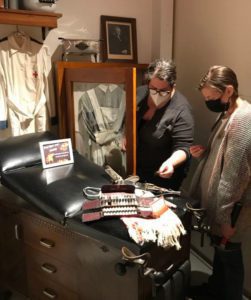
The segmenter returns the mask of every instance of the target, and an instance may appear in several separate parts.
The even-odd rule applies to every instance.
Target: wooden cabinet
[[[71,230],[64,226],[42,215],[28,205],[6,189],[0,185],[0,283],[0,288],[14,290],[34,300],[47,299],[73,300],[77,299],[100,300],[129,300],[148,299],[139,295],[144,280],[138,278],[138,267],[131,266],[123,277],[115,272],[115,265],[121,261],[121,254],[120,250],[90,237]]]
[[[28,294],[33,299],[79,299],[78,294],[77,277],[79,265],[75,253],[78,246],[77,240],[73,233],[64,229],[62,226],[42,216],[28,212],[22,213],[23,239],[25,247],[26,263],[26,267],[28,282]]]
[[[63,226],[31,210],[26,208],[26,205],[20,205],[19,198],[1,187],[0,191],[0,276],[1,288],[14,290],[33,299],[62,299],[72,300],[79,299],[78,281],[77,280],[79,266],[79,262],[75,254],[79,241],[71,231],[65,230]],[[13,197],[16,198],[13,202]]]
[[[138,264],[130,263],[126,264],[122,257],[121,247],[126,244],[121,239],[121,246],[114,246],[104,239],[99,240],[74,227],[75,220],[68,221],[67,225],[62,225],[43,215],[14,194],[0,186],[0,289],[6,289],[15,290],[33,300],[57,299],[62,300],[108,300],[152,300],[153,286],[150,276],[142,276],[142,270]],[[181,238],[182,249],[178,251],[173,248],[166,250],[153,244],[144,248],[138,248],[140,253],[148,252],[151,257],[149,266],[159,271],[166,270],[173,266],[174,272],[180,264],[189,259],[190,238],[189,234]],[[190,216],[185,214],[183,221],[186,228],[190,226]],[[132,247],[137,246],[131,242]]]
[[[144,84],[144,74],[147,68],[147,64],[111,63],[97,63],[75,62],[56,62],[57,76],[58,113],[59,121],[59,134],[61,138],[70,137],[74,148],[82,155],[91,159],[87,149],[96,149],[94,153],[104,153],[109,150],[98,151],[102,146],[109,143],[100,142],[95,138],[89,136],[95,136],[96,132],[93,132],[92,128],[88,122],[87,117],[81,118],[84,112],[81,109],[82,104],[81,95],[94,95],[94,99],[86,99],[91,103],[88,114],[93,114],[96,124],[101,124],[102,120],[109,120],[109,124],[106,124],[107,129],[111,127],[114,132],[123,134],[126,141],[125,166],[121,165],[117,168],[112,167],[123,177],[136,173],[136,111],[137,107],[136,102],[136,86]],[[114,117],[104,115],[104,108],[99,114],[99,109],[94,101],[96,92],[101,85],[106,87],[111,86],[115,86],[121,88],[125,96],[121,102],[125,101],[125,105],[120,105],[120,107],[125,107],[126,113],[121,109],[117,115],[122,116],[123,120],[122,125],[119,129],[115,128],[119,118],[114,121]],[[113,149],[108,156],[113,158],[109,161],[124,162],[123,154],[119,155],[123,151],[120,149]],[[115,96],[116,90],[111,98],[114,104],[118,100]],[[122,143],[119,139],[115,142],[118,144]],[[125,167],[125,172],[118,171]],[[96,160],[95,163],[102,164]],[[84,127],[89,128],[87,131]],[[93,134],[89,134],[90,130]]]
[[[26,269],[25,262],[25,254],[22,240],[20,234],[21,236],[22,221],[20,217],[20,208],[12,206],[12,202],[8,203],[8,206],[3,205],[1,195],[0,196],[0,286],[3,286],[9,289],[15,290],[24,295],[27,295]],[[5,202],[8,202],[9,197],[6,194]]]
[[[57,26],[57,19],[61,17],[62,15],[63,14],[48,12],[33,11],[27,10],[26,10],[4,9],[0,9],[0,24],[22,25],[29,26],[37,26],[42,27],[43,40],[45,37],[45,29],[49,29],[56,28]]]
[[[41,277],[36,273],[32,273],[30,274],[31,276],[29,282],[29,295],[31,299],[38,300],[50,299],[71,300],[75,300],[79,299],[79,296],[75,293],[65,288],[61,285],[53,281],[49,281],[44,278],[45,277]]]
[[[15,239],[14,234],[14,229],[16,225],[17,221],[13,219],[9,213],[5,211],[4,213],[0,212],[0,220],[1,218],[0,226],[5,228],[1,233],[0,240],[0,253],[1,257],[0,266],[0,270],[1,274],[0,277],[1,284],[6,283],[8,287],[22,293],[22,294],[26,294],[25,265],[25,257],[21,242]]]
[[[59,259],[52,256],[46,255],[39,251],[37,251],[31,247],[26,247],[26,253],[29,258],[27,262],[27,268],[29,274],[35,274],[40,277],[44,278],[44,280],[56,282],[60,285],[65,287],[65,288],[77,293],[78,290],[77,285],[77,277],[75,273],[75,268],[72,266],[60,261]]]
[[[40,215],[32,213],[29,211],[23,211],[20,216],[22,220],[22,234],[24,249],[26,260],[26,268],[28,292],[28,296],[32,299],[52,299],[73,300],[77,299],[100,300],[116,300],[118,299],[127,300],[148,299],[146,298],[138,298],[138,272],[137,267],[131,267],[125,276],[119,276],[115,271],[115,265],[121,261],[121,254],[120,250],[111,247],[89,237],[76,233],[53,221]],[[131,288],[131,292],[127,293],[127,288]],[[140,279],[140,284],[144,284]],[[123,296],[119,296],[121,292]]]
[[[26,25],[24,26],[36,26],[52,28],[56,28],[57,26],[57,19],[61,17],[63,15],[56,13],[48,12],[34,11],[26,10],[4,9],[0,9],[0,23],[3,24]]]

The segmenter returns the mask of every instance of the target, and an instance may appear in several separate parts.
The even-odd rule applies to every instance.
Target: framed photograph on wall
[[[137,63],[137,45],[136,22],[136,18],[127,18],[121,17],[107,16],[101,15],[101,35],[102,45],[101,49],[102,59],[103,62],[124,62]]]

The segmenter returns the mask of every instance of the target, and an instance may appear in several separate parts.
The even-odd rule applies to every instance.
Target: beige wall
[[[178,72],[178,85],[189,98],[194,108],[197,126],[196,135],[196,141],[198,142],[206,140],[205,132],[208,132],[209,125],[211,124],[215,116],[213,113],[209,114],[196,88],[201,77],[207,70],[209,66],[216,64],[224,64],[229,66],[235,70],[238,75],[240,88],[239,89],[241,95],[251,100],[251,86],[250,82],[251,74],[251,41],[250,37],[251,21],[250,15],[251,7],[251,0],[241,0],[237,2],[233,0],[175,0],[174,51],[174,58],[177,64]]]
[[[107,1],[99,0],[86,1],[80,0],[58,0],[56,12],[62,13],[63,17],[58,20],[58,28],[50,31],[44,43],[49,46],[54,61],[60,59],[61,51],[59,37],[70,38],[99,39],[100,35],[100,15],[105,15],[136,18],[137,26],[138,59],[139,63],[148,63],[153,59],[160,57],[171,58],[172,52],[172,44],[173,0],[105,0]],[[19,28],[30,34],[34,38],[41,40],[41,29],[37,27],[20,26]],[[16,26],[8,25],[0,25],[0,38],[16,30]]]
[[[61,59],[62,50],[59,38],[100,39],[100,15],[106,15],[115,16],[136,18],[138,53],[138,63],[148,63],[153,59],[161,56],[167,58],[171,58],[172,25],[172,18],[173,14],[172,7],[173,0],[105,0],[107,1],[99,0],[86,1],[80,0],[58,0],[57,7],[55,12],[62,13],[63,16],[58,20],[58,28],[51,30],[48,34],[44,42],[49,48],[52,57],[52,61],[56,61]],[[41,27],[18,26],[18,29],[24,31],[37,40],[42,40]],[[17,29],[16,25],[6,25],[0,24],[0,38],[4,37]],[[0,138],[4,138],[10,135],[8,129],[0,130]]]
[[[171,59],[172,57],[173,45],[172,41],[173,37],[173,16],[174,0],[153,0],[152,11],[153,20],[152,25],[152,59],[160,58]]]
[[[251,1],[249,0],[187,0],[175,0],[174,31],[174,58],[177,64],[178,74],[178,87],[189,99],[193,107],[196,125],[195,143],[206,143],[211,126],[216,116],[214,113],[210,113],[206,108],[204,102],[196,88],[201,77],[211,65],[219,64],[228,65],[236,71],[239,81],[239,91],[241,95],[251,101],[251,86],[250,82],[251,74],[251,41],[250,37],[251,25],[250,10],[251,12]],[[244,249],[244,258],[246,265],[246,277],[245,286],[251,296],[251,290],[250,286],[251,278],[251,260],[250,256],[251,246],[251,233],[250,230],[247,234],[243,247]],[[189,187],[189,184],[195,165],[193,163],[190,175],[184,185],[185,190]]]
[[[57,37],[72,38],[99,39],[100,35],[100,15],[106,15],[136,18],[137,22],[138,50],[139,62],[142,63],[149,62],[152,54],[151,38],[152,26],[152,0],[116,0],[118,1],[110,0],[89,0],[85,1],[81,0],[59,0],[57,3],[57,8],[56,12],[62,13],[63,17],[58,20],[58,28],[50,31],[45,41],[45,42],[49,47],[54,60],[60,59],[60,49],[57,47],[61,44]],[[41,29],[33,27],[19,27],[22,29],[33,37],[41,40]],[[4,36],[16,29],[15,26],[0,25],[0,36]]]

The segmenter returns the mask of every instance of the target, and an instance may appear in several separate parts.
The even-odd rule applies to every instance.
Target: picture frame
[[[138,62],[137,47],[136,18],[129,18],[110,16],[101,15],[101,58],[103,62],[125,62],[136,63]]]
[[[100,113],[98,108],[93,110],[91,103],[96,103],[95,96],[93,99],[93,93],[96,93],[104,85],[110,88],[118,95],[121,100],[115,103],[125,104],[126,108],[126,113],[123,119],[124,126],[120,127],[125,135],[127,143],[125,157],[125,169],[121,168],[122,173],[115,169],[123,178],[125,174],[135,174],[136,150],[135,146],[136,144],[135,126],[136,112],[136,97],[132,96],[137,94],[135,89],[134,91],[133,79],[135,71],[133,68],[123,67],[118,68],[112,67],[108,64],[89,64],[84,68],[75,68],[66,69],[64,78],[65,82],[67,110],[66,118],[67,128],[67,136],[71,138],[73,147],[83,156],[100,165],[99,161],[95,161],[92,154],[99,153],[100,144],[96,141],[96,137],[91,137],[89,133],[89,127],[86,123],[92,116],[96,119],[96,112]],[[89,114],[83,118],[84,113],[83,106],[84,103],[89,103],[91,105]],[[113,116],[117,119],[120,113]],[[91,96],[90,100],[84,98]],[[122,162],[121,157],[117,160]],[[95,152],[90,151],[95,148]],[[124,105],[118,105],[123,108]],[[117,157],[118,152],[115,151]],[[112,164],[108,163],[112,168]],[[115,121],[116,124],[120,124]],[[115,156],[111,155],[111,158]]]
[[[66,138],[68,139],[49,140],[51,141],[40,142],[39,144],[41,156],[43,168],[48,168],[53,167],[60,166],[73,163],[74,161],[72,147],[71,138]]]
[[[55,63],[57,82],[57,91],[58,99],[57,103],[58,115],[58,130],[60,138],[71,138],[73,149],[78,151],[83,157],[83,148],[79,144],[77,140],[77,130],[78,125],[76,119],[78,109],[76,104],[77,98],[74,86],[79,85],[87,86],[89,84],[101,83],[108,84],[121,84],[124,86],[126,94],[126,117],[125,121],[126,129],[125,131],[127,143],[126,150],[127,172],[128,176],[136,173],[136,91],[136,87],[144,84],[144,75],[149,64],[136,64],[121,62],[123,63],[114,62],[106,63],[72,62],[59,61]]]

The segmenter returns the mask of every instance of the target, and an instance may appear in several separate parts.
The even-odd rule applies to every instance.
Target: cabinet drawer
[[[26,260],[27,265],[28,279],[30,277],[30,273],[34,271],[43,279],[56,282],[62,285],[72,291],[77,292],[77,273],[76,268],[73,268],[68,265],[61,262],[54,258],[43,253],[33,249],[29,246],[26,246],[26,254],[27,259]]]
[[[56,258],[58,260],[73,266],[78,266],[77,256],[75,254],[78,244],[77,236],[73,233],[59,224],[57,224],[54,222],[46,219],[27,216],[23,222],[23,237],[25,243],[42,252]]]
[[[5,285],[9,288],[17,291],[22,294],[27,295],[27,289],[25,260],[24,243],[19,237],[18,233],[21,226],[21,221],[18,214],[17,210],[14,210],[1,205],[1,198],[0,201],[0,285]],[[0,299],[1,297],[1,290],[0,292]]]
[[[30,273],[30,274],[28,282],[29,296],[30,299],[43,300],[50,299],[50,300],[54,299],[59,300],[78,300],[79,296],[75,293],[69,290],[63,286],[59,284],[52,281],[46,280],[38,275],[38,274],[34,272]]]

